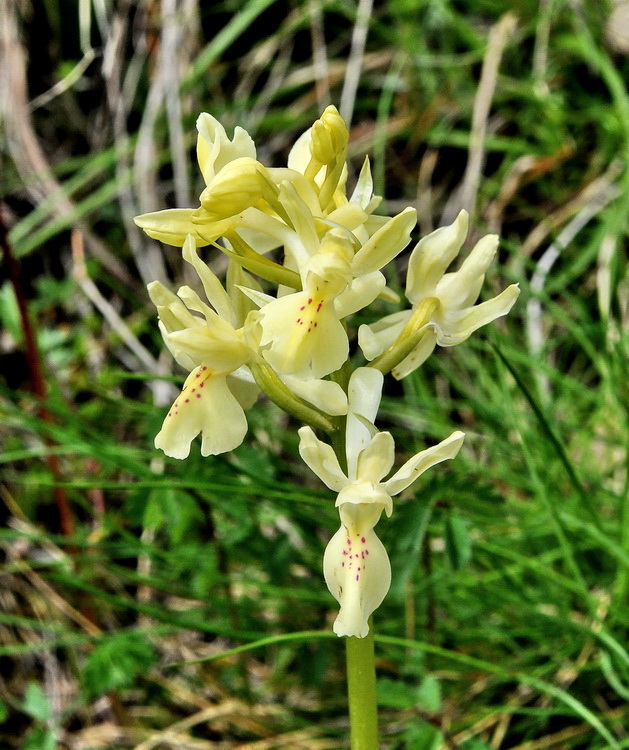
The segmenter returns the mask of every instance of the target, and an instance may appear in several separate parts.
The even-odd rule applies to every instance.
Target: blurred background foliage
[[[0,411],[2,528],[0,532],[0,746],[15,750],[113,748],[346,748],[343,644],[329,632],[335,606],[322,581],[321,554],[338,522],[331,495],[310,478],[297,456],[296,425],[263,400],[249,412],[250,438],[233,454],[202,460],[197,447],[185,463],[164,458],[151,444],[182,375],[163,348],[144,285],[157,278],[175,288],[189,279],[178,249],[157,245],[132,225],[134,214],[196,203],[202,184],[194,156],[196,116],[207,110],[227,126],[249,129],[264,164],[281,166],[294,139],[332,102],[350,123],[350,183],[368,152],[387,214],[415,205],[420,237],[466,208],[472,213],[472,241],[488,231],[502,234],[500,258],[487,279],[487,295],[517,280],[523,292],[511,315],[454,350],[439,350],[421,370],[386,391],[380,425],[396,435],[399,459],[461,427],[468,435],[462,454],[397,501],[395,515],[380,526],[394,569],[393,588],[375,617],[383,748],[508,749],[629,747],[627,408],[627,328],[629,301],[626,250],[629,201],[629,4],[579,0],[460,1],[452,0],[223,0],[4,0],[0,14],[1,125],[2,275],[0,279]],[[403,283],[403,258],[388,272],[392,286]],[[209,253],[205,258],[218,273],[225,262]],[[36,342],[29,342],[25,305]]]

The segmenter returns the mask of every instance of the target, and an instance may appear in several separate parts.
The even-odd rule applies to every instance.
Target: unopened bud
[[[249,157],[241,157],[230,162],[222,168],[207,188],[203,192],[200,197],[201,204],[208,220],[215,221],[233,216],[256,204],[273,190],[272,184],[265,173],[265,168],[257,161]]]
[[[331,164],[340,159],[344,161],[349,135],[345,122],[334,106],[328,106],[320,119],[313,124],[311,135],[310,150],[313,157],[323,165]]]

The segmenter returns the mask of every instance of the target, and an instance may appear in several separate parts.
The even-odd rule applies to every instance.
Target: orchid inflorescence
[[[203,456],[231,451],[243,442],[247,429],[246,413],[261,391],[305,425],[299,429],[300,453],[307,466],[336,494],[341,524],[324,555],[324,579],[341,608],[333,629],[339,635],[363,637],[369,632],[368,618],[381,603],[390,586],[391,574],[387,552],[373,530],[383,511],[390,517],[393,508],[392,497],[406,488],[428,468],[457,454],[465,436],[458,430],[437,445],[416,454],[386,480],[394,464],[394,442],[389,432],[379,432],[375,426],[385,373],[401,379],[420,366],[437,346],[452,346],[466,340],[476,329],[509,312],[520,291],[514,283],[496,297],[476,305],[486,272],[495,255],[499,241],[495,235],[482,237],[456,272],[446,272],[467,237],[468,215],[462,210],[452,225],[441,228],[420,240],[409,257],[405,294],[410,306],[358,329],[358,345],[367,364],[352,370],[347,318],[380,299],[399,303],[399,296],[388,287],[381,269],[407,247],[417,218],[411,206],[391,218],[374,214],[382,198],[374,195],[369,160],[365,161],[351,196],[346,197],[348,127],[332,105],[293,145],[286,168],[267,168],[257,160],[255,144],[247,132],[237,126],[230,141],[221,123],[205,112],[198,119],[197,159],[206,185],[197,208],[165,210],[136,217],[136,223],[151,237],[182,248],[183,257],[197,273],[207,301],[187,285],[175,294],[158,281],[149,284],[149,295],[158,309],[160,333],[176,361],[190,373],[154,441],[171,458],[187,458],[193,439],[200,434]],[[230,258],[224,285],[199,256],[199,247],[214,246]],[[329,444],[317,437],[313,429],[328,435]]]

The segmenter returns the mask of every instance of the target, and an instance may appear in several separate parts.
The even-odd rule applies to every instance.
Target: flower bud
[[[206,215],[205,220],[216,221],[233,216],[256,204],[267,196],[274,198],[272,184],[265,173],[265,168],[257,161],[249,157],[241,157],[230,162],[220,171],[200,196],[201,205]]]
[[[345,122],[334,106],[329,106],[318,121],[314,123],[311,132],[310,152],[315,159],[323,165],[331,164],[340,159],[344,162],[349,135]]]

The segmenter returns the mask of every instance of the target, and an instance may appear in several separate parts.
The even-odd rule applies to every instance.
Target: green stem
[[[281,380],[277,374],[268,364],[261,362],[250,362],[249,367],[258,386],[268,398],[289,414],[306,423],[331,435],[337,430],[337,426],[331,419],[329,415],[325,414],[296,396]]]
[[[439,298],[434,297],[428,297],[421,302],[415,310],[396,340],[390,347],[367,365],[377,369],[384,374],[389,373],[407,357],[419,343],[424,333],[424,328],[430,321],[433,314],[440,304]]]
[[[374,646],[373,619],[369,618],[369,634],[364,638],[346,637],[346,653],[348,696],[351,739],[351,750],[378,750],[379,745],[378,736],[378,724]]]

